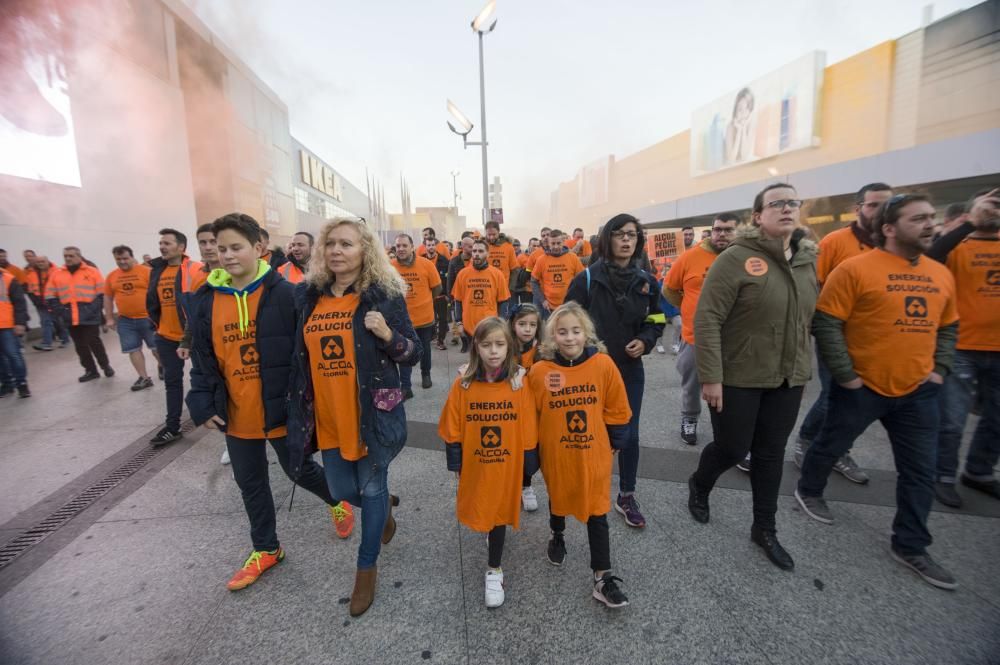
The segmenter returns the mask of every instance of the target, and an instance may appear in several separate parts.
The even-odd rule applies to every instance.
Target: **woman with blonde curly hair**
[[[320,449],[331,495],[361,508],[361,540],[357,562],[357,573],[349,607],[351,616],[363,614],[374,600],[380,546],[391,541],[397,527],[390,508],[400,502],[388,493],[387,467],[406,442],[406,426],[398,364],[416,365],[422,350],[405,307],[403,280],[390,264],[378,238],[362,219],[336,218],[321,229],[306,280],[296,287],[295,300],[298,332],[292,370],[288,426],[293,470],[315,451]]]
[[[538,446],[542,472],[550,498],[550,528],[552,533],[547,552],[549,562],[560,567],[567,553],[564,537],[566,516],[571,515],[587,525],[594,598],[612,608],[624,607],[629,601],[618,585],[623,581],[611,572],[608,514],[611,508],[610,491],[613,454],[626,444],[631,414],[624,383],[617,367],[597,338],[593,322],[579,303],[571,300],[556,309],[548,319],[537,359],[527,376],[538,414]]]

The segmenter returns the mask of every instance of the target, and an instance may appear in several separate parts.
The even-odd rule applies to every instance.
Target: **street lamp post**
[[[457,178],[461,171],[451,171],[451,175],[453,179],[453,208],[454,206],[456,217],[458,213],[457,202],[459,196],[457,190]]]
[[[471,27],[477,33],[479,45],[480,98],[481,108],[481,140],[477,142],[468,141],[468,135],[474,126],[449,99],[448,110],[461,127],[461,129],[456,128],[449,120],[448,125],[453,132],[462,136],[464,148],[470,145],[481,145],[482,161],[483,217],[484,224],[490,218],[489,196],[486,119],[484,53],[483,40],[485,35],[495,29],[497,21],[494,17],[496,0],[490,0],[472,22]]]

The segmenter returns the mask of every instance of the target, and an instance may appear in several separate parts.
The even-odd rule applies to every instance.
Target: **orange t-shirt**
[[[161,308],[159,324],[157,334],[166,339],[173,341],[180,341],[183,337],[184,330],[180,323],[178,311],[179,302],[176,290],[177,274],[180,269],[180,266],[167,266],[163,271],[157,285],[157,290]]]
[[[699,245],[691,250],[683,253],[676,259],[665,277],[665,287],[682,293],[681,306],[682,337],[688,344],[695,345],[694,325],[695,315],[698,301],[704,280],[709,268],[719,255]]]
[[[610,511],[610,488],[613,454],[605,425],[623,425],[628,423],[632,415],[621,374],[609,356],[600,353],[573,367],[561,366],[550,360],[538,360],[528,373],[528,380],[539,416],[539,456],[553,514],[562,516],[572,515],[584,523],[593,515],[603,515]]]
[[[520,500],[523,472],[524,451],[534,449],[537,444],[537,430],[534,398],[526,385],[515,391],[507,380],[491,383],[476,380],[463,388],[460,376],[454,381],[441,414],[438,431],[440,437],[447,443],[460,443],[462,448],[462,470],[459,479],[456,512],[461,523],[478,532],[487,532],[499,525],[519,526]]]
[[[545,255],[545,251],[540,247],[538,247],[529,255],[526,268],[531,272],[534,272],[535,265],[540,258]]]
[[[479,271],[471,264],[459,272],[452,289],[452,297],[462,302],[462,323],[466,332],[472,335],[477,324],[485,318],[498,315],[498,302],[509,300],[511,296],[507,282],[500,271],[490,265]]]
[[[105,278],[105,295],[108,299],[112,299],[120,315],[132,319],[144,319],[149,317],[146,307],[146,296],[148,288],[151,269],[143,264],[137,264],[127,271],[115,269]]]
[[[511,272],[520,267],[512,244],[508,241],[494,245],[488,243],[488,261],[491,266],[499,270],[503,275],[509,285]]]
[[[537,349],[537,342],[529,349],[521,353],[519,363],[525,370],[529,370],[535,362],[535,357]]]
[[[957,295],[957,307],[960,318],[959,335],[956,348],[963,350],[986,351],[1000,351],[1000,239],[967,238],[949,253],[946,264],[955,279]]]
[[[860,242],[855,235],[850,225],[832,232],[823,237],[819,243],[819,253],[816,266],[817,280],[820,284],[825,283],[832,271],[844,261],[869,251],[873,248]]]
[[[564,243],[567,248],[571,250],[575,247],[577,243],[582,241],[583,245],[579,257],[589,257],[592,253],[592,247],[590,241],[585,239],[578,240],[574,238],[567,238]]]
[[[890,397],[904,396],[915,390],[933,370],[938,327],[953,324],[957,319],[954,279],[946,267],[928,257],[920,257],[916,265],[899,256],[878,249],[844,261],[831,273],[819,296],[817,310],[844,321],[844,334],[854,370],[866,386],[878,393]]]
[[[407,309],[413,326],[419,328],[434,324],[433,288],[441,286],[440,276],[435,266],[430,260],[416,256],[410,266],[404,266],[395,258],[391,263],[403,278],[407,285],[405,297]]]
[[[367,448],[360,438],[360,412],[354,339],[352,328],[353,318],[360,299],[358,294],[353,293],[338,297],[322,295],[304,328],[305,341],[308,354],[315,398],[314,403],[318,449],[339,449],[344,460],[355,461],[367,456]]]
[[[216,358],[227,389],[226,434],[241,439],[279,438],[286,436],[287,431],[284,425],[265,433],[264,409],[260,373],[260,360],[256,338],[256,320],[263,287],[259,288],[246,297],[249,325],[245,337],[239,328],[239,314],[235,295],[214,292],[212,311],[212,343]]]
[[[545,299],[553,309],[563,303],[571,281],[578,273],[583,272],[584,268],[578,257],[574,254],[567,252],[557,257],[547,254],[538,259],[532,272],[532,278],[539,282]]]

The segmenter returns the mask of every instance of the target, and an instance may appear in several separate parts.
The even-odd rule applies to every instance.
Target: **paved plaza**
[[[555,569],[544,558],[548,532],[544,483],[536,481],[542,510],[522,515],[521,530],[509,534],[505,553],[506,603],[496,611],[484,608],[485,539],[458,525],[454,513],[455,477],[446,470],[436,425],[445,394],[462,358],[451,346],[447,352],[434,350],[433,386],[408,402],[409,444],[390,468],[390,489],[401,496],[397,536],[381,553],[376,603],[358,620],[347,616],[360,531],[344,542],[336,538],[326,508],[314,496],[299,490],[289,511],[290,485],[272,455],[272,487],[279,507],[278,530],[288,558],[249,589],[231,594],[224,584],[250,551],[247,519],[229,468],[218,463],[224,443],[218,432],[190,431],[183,440],[150,454],[147,441],[163,421],[163,383],[140,393],[129,392],[132,370],[123,356],[112,359],[119,375],[80,386],[73,349],[27,354],[33,398],[0,401],[0,554],[0,658],[2,665],[297,663],[679,663],[1000,664],[1000,503],[962,491],[967,507],[957,512],[936,504],[929,523],[935,542],[930,552],[953,572],[961,585],[955,593],[934,589],[888,558],[895,475],[886,435],[875,425],[855,446],[854,457],[873,477],[866,488],[832,477],[828,494],[837,522],[827,527],[798,512],[791,493],[797,474],[789,451],[778,514],[779,535],[797,563],[793,573],[777,570],[750,541],[749,477],[733,469],[711,495],[712,523],[700,526],[687,513],[687,478],[711,432],[707,412],[700,418],[698,447],[685,446],[679,439],[679,380],[670,354],[647,357],[638,494],[649,527],[630,530],[616,514],[610,516],[612,559],[632,604],[622,611],[610,611],[592,599],[585,527],[569,521],[566,565]],[[82,497],[97,497],[81,511],[59,510]],[[818,391],[815,379],[806,392],[800,420]]]

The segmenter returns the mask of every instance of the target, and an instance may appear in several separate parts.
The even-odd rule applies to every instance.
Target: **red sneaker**
[[[272,552],[260,551],[253,551],[246,561],[241,569],[237,571],[227,584],[227,588],[231,591],[241,590],[252,584],[267,570],[282,561],[286,555],[281,547]]]
[[[342,539],[346,539],[352,534],[355,520],[352,505],[345,501],[343,501],[333,506],[328,506],[337,535]]]

